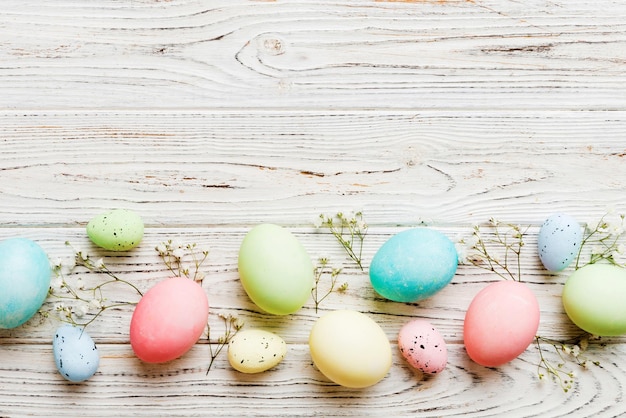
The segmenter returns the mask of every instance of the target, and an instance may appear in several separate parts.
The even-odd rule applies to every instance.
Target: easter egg
[[[234,369],[244,373],[257,373],[265,371],[275,366],[282,361],[286,354],[286,343],[282,338],[275,334],[268,331],[257,329],[239,331],[230,341],[228,347],[228,358],[229,362]]]
[[[439,373],[444,369],[447,363],[447,349],[445,341],[441,335],[428,321],[421,319],[415,319],[405,324],[398,333],[398,346],[402,355],[411,366],[425,373]]]
[[[458,255],[452,241],[440,232],[426,228],[415,228],[398,233],[385,242],[376,253],[370,265],[369,273],[372,286],[378,294],[390,300],[400,302],[416,302],[430,297],[439,291],[451,281],[456,271],[458,263]]]
[[[305,249],[293,234],[284,228],[273,224],[261,224],[251,229],[244,238],[239,250],[238,266],[241,282],[250,299],[260,308],[266,312],[273,314],[282,315],[293,313],[301,308],[309,298],[314,282],[314,269],[310,258]]]
[[[57,328],[53,341],[53,353],[57,369],[64,378],[72,382],[81,382],[87,380],[96,373],[99,365],[99,354],[96,345],[92,339],[83,329],[70,325],[65,325]]]
[[[187,352],[198,340],[206,327],[209,309],[207,297],[199,283],[185,277],[173,277],[159,283],[150,289],[141,299],[134,310],[130,326],[130,340],[132,348],[139,359],[149,363],[162,363],[178,358]]]
[[[492,283],[480,291],[473,299],[465,315],[463,335],[467,353],[472,360],[481,365],[489,367],[495,367],[506,363],[518,357],[534,340],[539,324],[540,314],[538,302],[530,289],[523,283],[512,281],[501,281]]]
[[[573,323],[583,330],[591,334],[599,336],[617,336],[626,334],[626,269],[610,264],[589,264],[573,272],[565,283],[562,294],[562,302],[566,313]]]
[[[541,227],[538,236],[538,251],[539,257],[542,263],[547,270],[555,272],[563,270],[572,262],[579,252],[582,240],[582,229],[578,222],[572,217],[566,214],[558,213],[547,218]]]
[[[35,242],[25,238],[11,238],[0,242],[0,328],[14,328],[23,324],[37,312],[47,297],[51,278],[50,262],[44,250]]]
[[[311,356],[315,365],[328,379],[342,386],[353,388],[362,388],[374,385],[385,377],[391,367],[392,359],[391,347],[387,336],[378,324],[366,315],[357,311],[337,310],[326,314],[318,319],[311,330],[309,338],[309,344]]]
[[[133,211],[124,209],[115,209],[96,216],[90,220],[87,226],[87,233],[92,242],[98,246],[111,251],[124,251],[129,250],[139,245],[143,237],[144,229],[144,225],[140,216]]]

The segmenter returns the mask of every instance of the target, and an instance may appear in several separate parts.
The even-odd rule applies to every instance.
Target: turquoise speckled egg
[[[416,302],[430,297],[439,291],[451,281],[456,271],[458,263],[458,255],[452,241],[440,232],[427,228],[415,228],[398,233],[382,245],[375,255],[371,263],[369,273],[373,288],[382,296],[393,301],[402,302]]]
[[[45,252],[37,243],[25,238],[12,238],[0,242],[0,328],[14,328],[23,324],[35,314],[46,299],[50,285],[51,273],[50,262]]]
[[[144,229],[143,221],[139,215],[133,211],[124,209],[115,209],[98,215],[89,221],[86,229],[89,237],[93,243],[107,250],[114,251],[126,251],[138,246],[143,237]]]

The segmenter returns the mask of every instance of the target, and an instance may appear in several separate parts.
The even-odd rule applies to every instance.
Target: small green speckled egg
[[[94,244],[107,250],[114,251],[124,251],[129,250],[139,245],[143,237],[144,225],[140,216],[133,211],[124,209],[115,209],[96,216],[90,220],[87,226],[87,234]]]

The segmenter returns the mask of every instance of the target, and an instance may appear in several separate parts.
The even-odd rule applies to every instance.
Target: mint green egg
[[[125,209],[116,209],[100,214],[90,220],[87,226],[87,233],[92,242],[98,246],[111,251],[126,251],[138,246],[143,237],[144,229],[144,225],[140,216],[133,211]]]
[[[314,268],[310,257],[303,246],[293,234],[285,228],[272,224],[260,224],[251,229],[244,238],[239,251],[238,266],[240,279],[245,291],[253,302],[264,311],[272,314],[281,315],[290,314],[300,309],[308,300],[314,283]]]
[[[617,336],[626,334],[626,269],[610,264],[591,264],[576,270],[567,280],[562,293],[562,300],[565,311],[574,324],[588,333],[599,336]]]

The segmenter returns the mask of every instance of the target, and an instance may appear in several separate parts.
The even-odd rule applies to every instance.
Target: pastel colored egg
[[[582,230],[580,224],[572,217],[566,214],[558,213],[547,218],[541,227],[538,236],[538,253],[541,261],[545,268],[550,271],[557,272],[562,270],[569,266],[579,252],[582,240]]]
[[[53,341],[53,353],[57,369],[64,378],[72,382],[81,382],[86,380],[95,374],[98,368],[100,359],[97,347],[93,340],[83,329],[70,325],[65,325],[57,328]]]
[[[142,219],[136,212],[125,209],[115,209],[96,216],[90,220],[87,226],[87,233],[92,242],[102,248],[112,251],[126,251],[138,246],[143,237],[144,229],[144,225]]]
[[[130,326],[130,340],[132,348],[139,359],[149,363],[162,363],[178,358],[187,352],[198,340],[206,327],[209,309],[207,297],[199,283],[185,277],[175,277],[160,282],[144,294],[133,313]]]
[[[25,323],[37,312],[47,297],[51,278],[51,271],[49,259],[43,249],[35,242],[25,238],[11,238],[0,242],[0,328],[15,328]]]
[[[234,369],[244,373],[259,373],[270,369],[282,361],[286,354],[287,347],[285,341],[277,335],[268,331],[257,329],[246,330],[240,331],[230,340],[228,348],[228,358],[229,362]]]
[[[421,319],[415,319],[405,324],[399,332],[398,339],[398,346],[402,355],[411,366],[425,373],[438,373],[445,369],[447,362],[447,349],[445,341],[441,335],[428,321]]]
[[[456,271],[458,263],[458,255],[452,241],[440,232],[427,228],[415,228],[398,233],[392,237],[380,247],[371,262],[369,272],[371,284],[377,293],[390,300],[400,302],[416,302],[430,297],[445,287],[452,279]]]
[[[328,379],[342,386],[353,388],[362,388],[374,385],[385,377],[391,367],[392,359],[391,345],[386,335],[379,325],[365,314],[356,311],[341,310],[328,313],[318,319],[311,330],[309,338],[309,344],[311,356],[315,365]]]
[[[540,314],[538,302],[532,291],[524,283],[513,281],[502,281],[492,283],[480,291],[473,299],[466,313],[464,323],[464,342],[467,353],[472,360],[481,365],[489,367],[495,367],[506,363],[518,357],[534,340],[539,324]]]
[[[300,309],[309,299],[314,280],[313,265],[309,256],[304,248],[294,235],[285,228],[272,224],[261,224],[251,229],[244,238],[239,251],[238,266],[241,282],[250,299],[261,309],[271,314],[284,315],[292,313]]]
[[[610,264],[589,264],[573,272],[565,283],[562,294],[562,301],[566,313],[573,323],[588,333],[599,336],[617,336],[626,334],[626,269]]]

